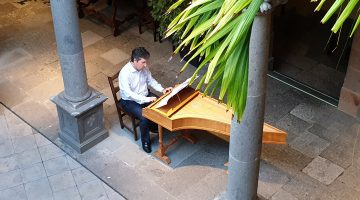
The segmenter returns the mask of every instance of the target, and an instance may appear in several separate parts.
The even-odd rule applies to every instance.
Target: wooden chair
[[[138,12],[137,16],[138,18],[138,24],[139,32],[141,35],[144,31],[143,32],[142,27],[150,25],[153,30],[153,34],[154,42],[158,41],[157,40],[157,37],[159,37],[159,41],[161,42],[161,37],[159,31],[158,33],[159,22],[155,21],[152,16],[151,13],[151,8],[147,5],[147,1],[146,0],[142,0],[138,6]]]
[[[113,28],[113,35],[117,37],[120,33],[119,26],[124,23],[130,21],[134,18],[137,18],[139,31],[140,35],[142,32],[142,27],[148,24],[155,24],[152,17],[146,0],[134,0],[130,1],[122,0],[77,0],[78,10],[78,14],[79,18],[83,18],[87,15],[92,15],[99,20]],[[156,41],[155,35],[156,33],[154,32],[154,41]],[[111,13],[108,12],[111,10]]]
[[[124,127],[134,134],[134,140],[136,141],[138,140],[137,133],[137,126],[139,126],[139,121],[136,117],[129,113],[126,113],[123,109],[118,102],[119,102],[120,98],[117,94],[119,93],[120,87],[119,89],[118,79],[119,71],[112,76],[108,78],[109,83],[113,96],[117,110],[118,115],[121,127],[123,129]],[[123,118],[125,115],[129,116],[131,120],[132,123],[132,127],[130,127],[123,122]]]

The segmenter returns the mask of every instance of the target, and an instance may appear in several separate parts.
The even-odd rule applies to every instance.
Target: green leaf
[[[320,10],[325,2],[327,0],[321,0],[317,7],[316,6],[315,11],[320,11]]]
[[[350,35],[350,37],[352,37],[360,22],[360,15],[359,15],[354,26]]]
[[[321,21],[321,23],[326,23],[330,18],[340,7],[344,1],[345,0],[336,0],[327,12]]]
[[[175,9],[179,6],[185,1],[183,0],[177,0],[173,5],[169,7],[166,13],[170,13],[171,11]]]
[[[343,11],[340,16],[335,23],[331,30],[335,33],[337,33],[337,32],[344,22],[348,17],[354,9],[357,4],[360,1],[358,0],[350,0],[349,2]]]
[[[216,0],[206,5],[200,9],[197,10],[186,18],[183,20],[185,21],[198,15],[200,15],[207,12],[219,9],[220,8],[222,4],[222,0]]]
[[[233,82],[235,78],[233,77],[237,74],[235,72],[237,68],[242,67],[244,67],[240,65],[243,64],[239,61],[246,59],[248,59],[243,57],[247,55],[246,52],[245,53],[243,49],[244,49],[243,45],[246,40],[244,39],[243,39],[231,54],[227,60],[226,65],[225,71],[224,73],[222,85],[219,97],[219,98],[221,101],[224,97],[228,88]]]

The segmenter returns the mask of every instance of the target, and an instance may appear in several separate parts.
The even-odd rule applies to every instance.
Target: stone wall
[[[343,87],[342,87],[340,96],[339,107],[340,110],[353,116],[360,119],[360,32],[358,29],[354,37],[350,56],[349,63]]]

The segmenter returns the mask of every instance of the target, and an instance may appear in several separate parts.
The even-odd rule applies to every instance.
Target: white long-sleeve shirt
[[[125,100],[131,100],[136,102],[142,104],[150,102],[150,97],[147,97],[148,93],[148,85],[157,91],[161,93],[164,89],[152,76],[148,68],[145,68],[139,71],[134,68],[129,61],[121,70],[118,77],[119,81],[120,93],[121,98]]]

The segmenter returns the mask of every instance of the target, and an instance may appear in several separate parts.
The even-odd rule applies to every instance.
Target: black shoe
[[[151,144],[147,142],[143,142],[142,145],[143,150],[147,153],[151,153],[152,149],[151,151]]]

